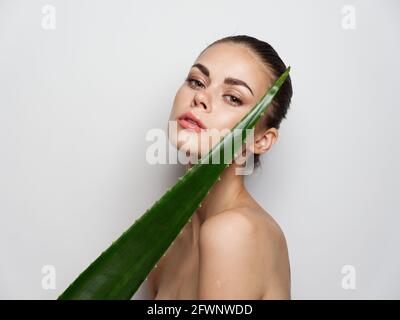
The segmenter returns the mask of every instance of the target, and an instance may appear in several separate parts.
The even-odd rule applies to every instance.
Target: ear
[[[279,136],[278,130],[275,128],[270,128],[265,131],[254,136],[254,142],[252,145],[248,146],[249,150],[255,154],[262,154],[268,151],[277,140]]]

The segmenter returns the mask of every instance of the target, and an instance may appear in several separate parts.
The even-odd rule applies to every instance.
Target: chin
[[[183,142],[178,142],[177,147],[178,151],[185,153],[189,156],[190,155],[194,157],[199,157],[197,156],[201,155],[201,150],[199,150],[196,144],[192,144]]]
[[[212,148],[210,144],[216,145],[219,140],[212,143],[209,140],[207,133],[202,134],[197,132],[193,130],[181,128],[178,125],[178,130],[172,134],[168,137],[171,144],[173,146],[182,154],[186,154],[186,157],[192,159],[199,159],[208,154]]]

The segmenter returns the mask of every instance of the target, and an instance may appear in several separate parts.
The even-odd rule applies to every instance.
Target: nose
[[[211,111],[211,107],[209,102],[208,102],[206,97],[205,97],[204,93],[200,92],[197,92],[192,101],[192,107],[200,107],[204,109],[204,111],[210,112]]]

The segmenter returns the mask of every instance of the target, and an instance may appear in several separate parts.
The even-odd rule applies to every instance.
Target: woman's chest
[[[175,257],[169,257],[164,264],[160,266],[158,278],[157,291],[155,299],[196,299],[198,284],[198,256],[197,252],[182,251]]]
[[[198,240],[192,237],[198,235],[198,233],[189,234],[189,232],[183,234],[179,241],[175,241],[167,251],[165,256],[161,258],[152,272],[153,273],[152,278],[157,291],[156,295],[154,299],[158,300],[163,299],[196,299],[198,284],[199,258],[199,253]]]

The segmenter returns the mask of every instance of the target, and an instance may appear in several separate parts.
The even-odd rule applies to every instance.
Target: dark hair
[[[273,82],[286,70],[285,64],[271,45],[265,42],[253,37],[245,35],[237,35],[235,36],[228,36],[215,41],[206,47],[202,52],[214,44],[230,42],[244,45],[258,56],[272,74]],[[285,118],[291,101],[292,93],[292,85],[290,76],[288,76],[269,107],[266,113],[264,120],[265,127],[268,129],[273,127],[279,129],[281,121]],[[260,165],[259,154],[254,154],[254,164],[256,169]]]

